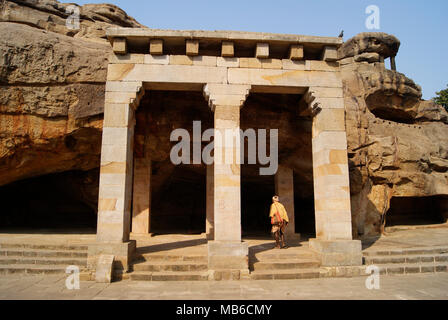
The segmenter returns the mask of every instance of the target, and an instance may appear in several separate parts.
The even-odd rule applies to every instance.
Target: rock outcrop
[[[110,4],[89,4],[81,6],[75,4],[65,3],[60,3],[55,0],[2,0],[0,3],[0,21],[24,24],[36,28],[57,33],[71,37],[88,39],[94,41],[105,42],[106,38],[106,29],[111,26],[130,27],[138,28],[144,27],[118,7]],[[79,11],[79,29],[71,18]],[[73,26],[67,27],[71,24]]]
[[[339,50],[339,56],[342,58],[353,57],[357,60],[364,60],[361,58],[376,57],[380,57],[387,58],[396,56],[400,46],[400,41],[395,36],[377,32],[364,32],[366,33],[361,33],[346,41],[343,46]]]
[[[384,59],[396,55],[400,44],[395,37],[382,33],[362,33],[344,43],[339,51],[342,77],[344,82],[347,133],[349,153],[353,224],[354,236],[378,234],[382,231],[387,220],[387,215],[392,197],[415,197],[448,196],[448,115],[444,108],[432,102],[422,100],[421,88],[403,74],[384,68]]]
[[[91,5],[79,6],[48,0],[1,1],[0,14],[0,60],[0,186],[22,179],[53,173],[74,170],[91,170],[99,167],[107,59],[112,49],[105,38],[105,29],[112,26],[143,27],[122,10],[112,5]],[[66,9],[70,6],[78,8],[80,13],[79,29],[73,30],[67,27],[66,21],[72,12]]]

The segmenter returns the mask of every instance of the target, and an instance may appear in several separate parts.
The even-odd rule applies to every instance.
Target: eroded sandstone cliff
[[[78,6],[80,13],[80,28],[76,30],[67,27],[66,20],[72,12],[66,10],[69,5],[49,0],[13,0],[1,1],[0,10],[0,112],[0,186],[22,179],[58,172],[73,170],[90,170],[98,167],[101,141],[102,117],[104,105],[104,90],[108,55],[111,51],[109,43],[105,39],[105,29],[110,26],[143,27],[118,7],[111,5],[92,5]]]
[[[354,235],[369,235],[381,232],[388,218],[388,213],[392,197],[423,197],[440,196],[440,211],[446,211],[446,199],[443,197],[448,195],[448,115],[444,108],[430,101],[421,100],[421,88],[404,74],[384,68],[384,60],[397,54],[400,44],[399,40],[390,35],[382,33],[362,33],[345,42],[339,51],[345,97],[346,121],[350,167],[350,178]]]

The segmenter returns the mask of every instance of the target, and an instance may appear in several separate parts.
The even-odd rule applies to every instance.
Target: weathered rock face
[[[101,146],[101,138],[107,59],[112,49],[105,38],[105,29],[112,26],[143,27],[120,9],[111,5],[92,5],[78,6],[80,13],[80,25],[78,30],[72,30],[66,27],[66,20],[72,12],[66,10],[69,5],[50,0],[18,1],[0,1],[0,116],[0,186],[22,179],[53,173],[75,170],[87,171],[98,168]],[[90,198],[84,202],[89,203],[98,196],[90,194]]]
[[[370,57],[381,57],[386,58],[396,56],[400,46],[400,41],[392,35],[378,32],[364,32],[366,33],[361,33],[346,41],[343,46],[339,49],[339,57],[342,58],[353,57],[357,60],[363,60]]]
[[[392,197],[423,197],[448,195],[448,115],[444,108],[429,101],[421,101],[421,88],[403,74],[385,69],[382,61],[389,56],[395,56],[400,44],[395,37],[381,33],[360,34],[346,42],[339,50],[341,67],[345,94],[346,122],[349,152],[353,224],[354,235],[370,235],[380,233],[387,219],[387,215]],[[377,53],[380,59],[367,60],[359,57],[367,57],[366,53]]]
[[[0,2],[0,21],[18,23],[28,25],[32,27],[57,33],[77,38],[86,38],[93,41],[105,42],[106,28],[113,26],[130,27],[138,28],[144,26],[140,24],[134,19],[126,14],[123,10],[113,5],[107,4],[88,4],[83,6],[67,3],[60,3],[54,0],[6,0]],[[80,20],[79,29],[67,28],[67,22],[72,23],[71,17],[75,12],[74,7],[79,10]]]

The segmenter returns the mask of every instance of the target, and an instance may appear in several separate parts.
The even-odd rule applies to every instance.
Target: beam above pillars
[[[186,40],[186,55],[189,56],[197,56],[199,53],[199,40]]]
[[[126,38],[115,38],[113,41],[113,51],[114,53],[119,55],[123,55],[127,54],[127,42]]]
[[[303,60],[304,58],[304,52],[303,45],[292,45],[290,46],[289,55],[289,59],[294,60]]]
[[[256,44],[256,48],[255,57],[258,58],[269,58],[269,44],[267,43],[258,43]]]
[[[157,39],[152,39],[154,40],[150,40],[150,44],[149,53],[152,55],[163,55],[163,40]]]
[[[322,60],[329,62],[336,61],[338,60],[338,50],[336,46],[325,46],[323,52],[322,56]]]
[[[223,41],[222,44],[221,56],[224,57],[234,57],[234,43],[229,41]]]

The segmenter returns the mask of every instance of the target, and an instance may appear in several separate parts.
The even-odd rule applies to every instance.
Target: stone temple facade
[[[361,241],[353,240],[343,85],[338,61],[338,49],[343,43],[342,38],[242,32],[187,31],[122,28],[112,28],[106,34],[113,48],[108,67],[105,100],[96,242],[89,246],[89,264],[93,269],[100,255],[112,255],[127,270],[135,249],[135,241],[130,240],[130,232],[137,234],[149,234],[153,214],[151,206],[152,156],[148,148],[139,149],[136,144],[140,130],[137,117],[143,99],[150,100],[153,91],[194,92],[202,94],[209,108],[215,132],[240,128],[240,117],[251,94],[278,94],[299,96],[294,112],[311,121],[312,167],[316,237],[309,241],[309,247],[317,253],[323,266],[353,266],[362,264]],[[248,273],[248,246],[242,239],[241,176],[241,165],[235,161],[231,163],[208,165],[206,171],[206,192],[202,195],[206,200],[206,236],[208,240],[208,271],[230,270],[244,275]],[[292,168],[281,161],[274,180],[275,191],[280,197],[292,220],[287,236],[291,240],[299,236],[294,229],[294,177]],[[235,151],[221,146],[215,146],[215,154],[220,151],[222,155]],[[144,141],[143,146],[152,142]]]

